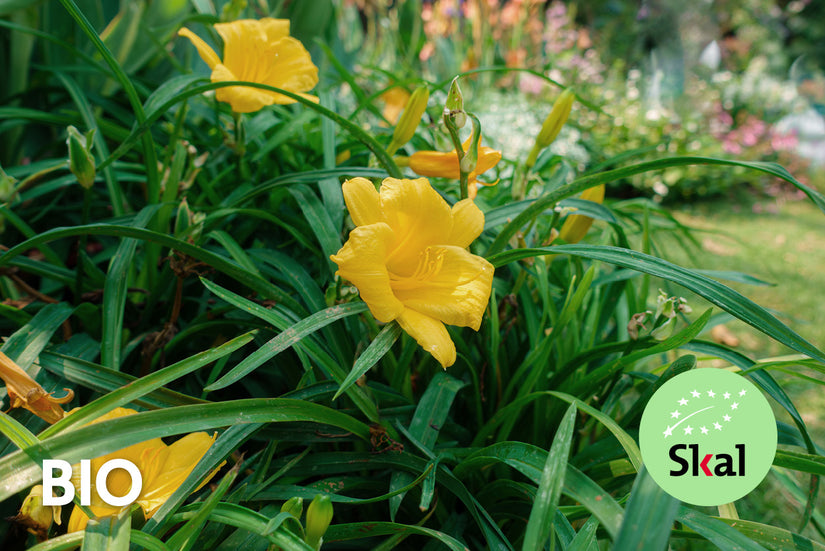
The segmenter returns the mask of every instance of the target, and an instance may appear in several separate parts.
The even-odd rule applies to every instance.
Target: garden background
[[[0,0],[0,246],[0,375],[6,384],[0,430],[0,547],[5,550],[112,549],[825,549],[822,506],[825,314],[817,301],[825,282],[825,1],[625,1],[135,0]],[[641,411],[655,389],[680,372],[698,367],[729,369],[750,378],[768,397],[777,418],[779,450],[766,480],[746,498],[718,507],[691,507],[663,493],[643,470],[637,441]],[[147,472],[144,493],[133,508],[46,507],[37,491],[42,459],[131,458]],[[423,246],[357,239],[379,220]],[[398,254],[417,267],[400,277]],[[379,300],[378,271],[392,294]],[[424,183],[381,181],[423,176]]]

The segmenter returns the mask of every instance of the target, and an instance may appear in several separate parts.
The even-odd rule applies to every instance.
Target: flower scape
[[[794,152],[816,152],[799,121],[817,122],[823,94],[808,3],[755,0],[746,7],[701,2],[679,16],[620,0],[609,12],[553,1],[297,1],[0,2],[0,121],[0,509],[0,550],[228,551],[651,549],[821,549],[825,543],[819,484],[823,468],[819,396],[825,365],[815,291],[825,284],[816,233],[825,205],[819,173]],[[651,395],[674,376],[699,369],[730,371],[752,382],[682,389],[656,420],[656,441],[709,446],[714,436],[734,436],[761,392],[776,412],[779,445],[770,472],[753,493],[718,507],[697,507],[669,496],[650,476],[639,447],[641,419]],[[733,26],[702,56],[683,22],[702,20]],[[748,25],[756,12],[791,30],[781,44]],[[710,221],[769,231],[723,239]],[[759,136],[785,136],[781,149],[764,141],[730,146],[758,125]],[[715,202],[682,210],[691,189]],[[46,461],[72,468],[61,488]],[[111,506],[106,495],[135,500]],[[126,463],[141,473],[139,490]],[[761,256],[742,260],[753,245]]]

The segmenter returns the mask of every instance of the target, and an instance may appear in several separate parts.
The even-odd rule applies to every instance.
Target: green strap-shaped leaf
[[[64,418],[45,430],[40,434],[40,438],[46,438],[74,426],[85,424],[118,407],[124,405],[192,372],[225,356],[241,348],[253,339],[253,335],[248,333],[227,342],[222,345],[191,356],[163,369],[138,379],[123,387],[97,399]]]
[[[634,483],[619,534],[614,544],[614,549],[619,549],[623,551],[657,551],[666,549],[675,518],[680,502],[665,492],[653,479],[643,467],[639,472]]]
[[[86,527],[81,551],[128,551],[130,543],[131,519],[131,510],[127,507],[119,515],[105,516],[98,519],[90,519]]]
[[[502,252],[513,236],[530,221],[561,200],[572,196],[592,187],[637,174],[679,166],[694,165],[716,165],[744,167],[770,174],[785,180],[804,192],[821,209],[825,213],[825,196],[795,179],[787,170],[776,163],[752,162],[692,156],[659,159],[582,177],[535,200],[502,229],[487,252],[487,256]]]
[[[6,265],[9,261],[33,247],[62,238],[85,235],[104,235],[116,237],[127,237],[157,243],[188,255],[209,265],[251,288],[265,297],[277,300],[295,311],[300,311],[301,307],[294,299],[277,287],[260,277],[245,270],[232,260],[187,242],[159,232],[129,226],[102,224],[92,224],[67,228],[58,228],[44,232],[13,247],[0,256],[0,266]]]
[[[446,420],[456,395],[460,389],[464,387],[466,383],[452,377],[442,371],[436,374],[430,382],[426,390],[419,401],[409,427],[409,433],[419,443],[431,451],[436,442],[441,428]],[[400,471],[393,472],[389,490],[392,492],[408,484],[414,479],[410,473]],[[400,492],[398,495],[390,499],[390,517],[394,520],[405,494]]]
[[[206,391],[213,391],[224,388],[238,381],[253,371],[265,362],[281,352],[301,342],[304,338],[335,321],[348,316],[359,314],[367,310],[367,305],[361,302],[334,306],[313,314],[284,329],[279,334],[250,355],[217,381],[206,387]],[[280,328],[283,320],[274,318],[274,313],[217,285],[206,280],[202,280],[205,286],[212,292],[227,302]]]
[[[269,399],[242,399],[221,403],[174,407],[117,418],[63,433],[44,440],[38,445],[4,456],[0,461],[0,479],[4,482],[0,489],[0,501],[27,487],[37,483],[42,477],[41,465],[37,460],[30,459],[28,453],[37,458],[57,457],[72,463],[92,457],[98,457],[146,440],[237,424],[292,422],[298,421],[327,424],[344,430],[365,441],[370,440],[370,431],[368,426],[346,414],[321,405],[299,400],[273,398]]]
[[[339,387],[333,399],[335,399],[344,392],[357,380],[381,359],[391,348],[402,332],[400,325],[394,321],[390,321],[379,333],[363,353],[359,356],[351,370]]]
[[[547,457],[527,525],[522,551],[539,551],[544,549],[546,542],[552,535],[553,520],[555,516],[564,481],[564,477],[570,450],[575,423],[576,405],[571,404],[562,418]]]
[[[525,258],[551,253],[572,255],[610,263],[615,265],[645,273],[674,282],[694,292],[760,331],[793,349],[820,361],[825,361],[825,354],[773,316],[765,309],[727,286],[687,269],[658,258],[635,251],[607,246],[579,245],[562,245],[555,247],[548,247],[512,250],[497,254],[488,259],[497,267]]]
[[[726,551],[766,551],[766,548],[742,533],[722,520],[711,517],[685,506],[681,506],[676,516],[677,520],[715,545],[718,549]],[[728,519],[737,526],[744,521]],[[768,545],[768,549],[779,549],[772,545]],[[790,547],[795,550],[800,548]]]
[[[609,416],[578,399],[573,396],[561,392],[549,391],[548,393],[576,406],[580,410],[592,416],[605,426],[616,438],[623,447],[635,469],[639,471],[642,465],[642,459],[640,450],[634,439],[618,425],[618,423]]]

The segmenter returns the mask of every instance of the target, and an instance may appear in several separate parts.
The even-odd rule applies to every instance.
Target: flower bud
[[[297,519],[300,519],[303,512],[303,499],[300,497],[293,497],[288,500],[283,504],[280,511],[288,513]]]
[[[579,242],[586,234],[592,224],[593,220],[591,217],[584,215],[569,215],[562,226],[559,235],[565,242],[572,244]],[[604,198],[605,188],[604,184],[587,189],[582,194],[580,198],[601,204]]]
[[[393,134],[390,148],[391,152],[404,145],[413,137],[427,106],[429,98],[429,89],[425,86],[420,86],[412,94],[406,105]]]
[[[15,184],[17,183],[17,179],[5,173],[0,166],[0,202],[7,202],[15,195]]]
[[[90,189],[94,183],[95,177],[95,161],[91,152],[94,129],[90,130],[84,137],[74,126],[68,126],[68,133],[67,144],[69,148],[69,168],[83,188]]]
[[[539,133],[536,139],[536,145],[541,149],[548,147],[556,138],[569,117],[575,97],[575,95],[571,89],[566,89],[559,97],[554,104],[552,110],[545,120]]]
[[[479,143],[481,139],[481,131],[480,124],[477,119],[473,116],[473,133],[470,140],[470,146],[464,153],[464,155],[460,162],[460,172],[468,174],[476,169],[478,158]]]
[[[464,110],[463,95],[460,89],[458,81],[460,80],[458,76],[453,79],[450,87],[445,105],[445,108],[454,113],[457,112],[463,112]]]
[[[333,507],[331,499],[328,495],[321,494],[317,494],[311,503],[308,508],[306,520],[306,543],[315,549],[319,549],[323,540],[322,537],[326,531],[332,519],[333,513]]]

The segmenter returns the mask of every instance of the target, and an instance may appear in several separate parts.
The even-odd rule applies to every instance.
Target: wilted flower
[[[65,411],[59,406],[71,401],[75,395],[71,389],[63,389],[68,393],[62,398],[54,398],[51,393],[47,392],[8,356],[0,351],[0,378],[5,382],[12,408],[23,407],[51,424],[55,423],[65,417]]]
[[[418,175],[430,177],[442,177],[456,180],[460,178],[460,168],[456,149],[449,152],[429,151],[419,151],[410,156],[408,162],[411,169]],[[501,151],[495,150],[490,147],[479,145],[477,161],[475,168],[468,176],[469,192],[470,200],[476,196],[476,185],[478,175],[496,166],[502,157]],[[461,145],[465,151],[469,148],[472,136]],[[479,135],[479,144],[482,139]],[[486,185],[495,185],[493,184],[481,184]]]
[[[146,518],[151,518],[161,506],[184,481],[216,439],[203,431],[186,435],[170,445],[165,444],[159,437],[135,444],[112,453],[91,460],[91,480],[96,481],[98,471],[105,463],[113,459],[124,459],[131,462],[138,468],[143,480],[142,490],[136,501],[143,511]],[[114,495],[121,496],[129,493],[131,486],[131,476],[121,469],[115,469],[107,478],[108,490]],[[101,499],[92,483],[90,510],[98,517],[116,515],[123,509],[109,505]],[[84,529],[89,519],[80,508],[74,507],[68,526],[69,533]],[[91,422],[91,424],[138,413],[133,409],[117,408]],[[72,485],[80,489],[80,468],[73,468]]]
[[[470,199],[461,200],[451,208],[423,177],[415,180],[384,179],[379,192],[366,178],[353,178],[343,184],[344,197],[351,216],[356,225],[342,249],[330,258],[339,266],[338,274],[355,285],[374,316],[381,322],[397,320],[401,327],[446,368],[455,362],[457,352],[444,324],[466,326],[478,330],[490,295],[494,268],[488,261],[467,251],[466,247],[483,231],[484,215]]]
[[[29,494],[25,499],[18,514],[10,519],[25,526],[29,532],[37,536],[38,540],[42,541],[46,539],[48,532],[53,522],[61,524],[61,512],[62,508],[59,506],[47,506],[43,505],[43,485],[36,485],[31,489]]]
[[[318,82],[318,69],[312,62],[310,55],[301,42],[289,36],[289,20],[265,18],[259,20],[238,20],[233,22],[214,24],[224,43],[224,57],[223,62],[210,46],[187,28],[180,29],[178,34],[189,39],[197,49],[200,56],[212,70],[211,82],[234,81],[246,81],[264,84],[286,90],[317,102],[317,97],[302,93],[312,89]],[[216,90],[217,100],[230,103],[234,111],[241,113],[258,111],[266,105],[295,103],[293,99],[269,90],[240,86],[229,86]]]
[[[573,214],[567,217],[558,236],[568,243],[577,243],[584,237],[592,224],[594,218],[584,215]],[[594,202],[599,204],[603,201],[606,187],[602,184],[588,189],[583,192],[580,198]]]

